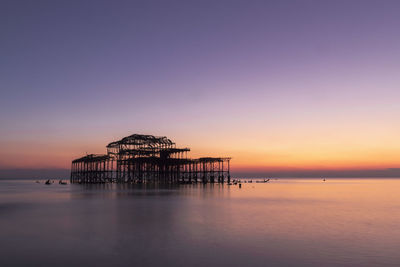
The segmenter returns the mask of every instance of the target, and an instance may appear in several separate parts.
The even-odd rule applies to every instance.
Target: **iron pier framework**
[[[175,143],[166,137],[160,137],[149,135],[134,134],[111,143],[107,145],[107,154],[100,155],[92,154],[73,160],[71,168],[71,175],[70,179],[71,183],[107,183],[111,182],[124,183],[149,183],[154,182],[177,183],[195,183],[199,182],[208,183],[222,183],[226,182],[230,183],[230,158],[226,157],[206,157],[195,159],[188,158],[189,148],[177,148]]]

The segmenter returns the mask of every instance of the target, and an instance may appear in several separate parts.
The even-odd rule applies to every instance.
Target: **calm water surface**
[[[159,187],[139,185],[64,185],[55,184],[48,186],[28,180],[20,181],[0,180],[0,266],[313,266],[400,266],[400,179],[328,179],[325,183],[319,179],[281,179],[263,183],[244,184],[240,190],[237,186],[217,185],[188,185],[172,187]]]

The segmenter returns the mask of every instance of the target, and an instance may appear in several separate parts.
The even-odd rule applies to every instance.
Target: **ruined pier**
[[[230,157],[205,157],[194,159],[188,158],[189,148],[177,148],[175,143],[166,137],[160,137],[149,135],[134,134],[111,143],[107,145],[107,154],[100,155],[92,154],[87,155],[72,161],[70,182],[73,183],[151,183],[155,182],[168,183],[222,183],[226,182],[230,183]]]

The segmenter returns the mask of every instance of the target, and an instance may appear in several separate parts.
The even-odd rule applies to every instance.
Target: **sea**
[[[259,180],[242,179],[242,186],[222,184],[162,185],[146,184],[95,184],[91,185],[73,184],[61,185],[57,181],[49,185],[33,180],[0,180],[0,266],[206,266],[400,266],[400,179],[338,179],[328,178],[324,181],[320,179],[272,179],[265,183]]]

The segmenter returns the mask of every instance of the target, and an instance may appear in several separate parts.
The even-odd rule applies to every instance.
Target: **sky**
[[[101,1],[36,1],[2,0],[0,6],[0,169],[30,170],[69,169],[72,159],[88,153],[105,153],[105,144],[131,134],[137,133],[167,136],[180,146],[191,148],[191,156],[232,156],[232,171],[247,173],[311,172],[338,171],[346,172],[392,170],[400,167],[400,127],[398,121],[400,114],[400,1],[234,1]]]

